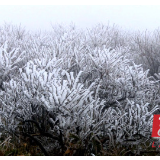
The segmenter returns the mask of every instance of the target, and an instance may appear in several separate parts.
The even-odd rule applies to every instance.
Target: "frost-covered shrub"
[[[62,71],[56,68],[47,72],[43,69],[36,65],[31,61],[26,64],[26,66],[24,69],[20,69],[21,79],[12,79],[4,84],[5,88],[2,98],[3,98],[1,116],[5,118],[8,130],[14,130],[18,127],[20,122],[26,122],[32,120],[36,121],[40,126],[43,124],[35,119],[36,114],[41,114],[41,109],[44,109],[47,113],[46,115],[42,115],[43,121],[49,122],[49,126],[45,126],[42,128],[46,131],[47,127],[49,127],[47,131],[51,134],[57,134],[56,129],[60,130],[63,135],[62,140],[63,142],[68,134],[77,134],[81,140],[86,139],[92,132],[96,135],[100,128],[98,127],[101,122],[101,118],[107,113],[102,111],[104,105],[104,101],[94,100],[92,95],[93,93],[91,90],[93,83],[88,89],[84,88],[83,84],[79,83],[79,77],[81,72],[74,79],[73,72],[69,73],[65,71]],[[46,116],[50,113],[50,117]],[[93,129],[91,132],[91,126]]]
[[[145,102],[150,103],[150,105],[155,106],[154,101],[154,97],[158,94],[159,90],[159,86],[157,82],[153,78],[148,76],[148,70],[144,71],[141,65],[137,65],[130,60],[126,58],[124,51],[127,51],[127,49],[119,48],[112,50],[103,47],[103,49],[97,48],[93,50],[90,49],[86,54],[84,59],[79,64],[79,66],[84,66],[80,68],[82,68],[83,72],[82,76],[80,80],[88,87],[92,82],[96,82],[99,86],[98,93],[99,98],[105,99],[106,103],[106,107],[115,107],[117,106],[122,108],[126,105],[127,101],[126,100],[127,98],[134,101],[135,103],[140,104],[142,100],[144,104]]]
[[[27,49],[26,45],[30,40],[30,33],[24,28],[20,25],[19,26],[15,26],[11,24],[7,23],[6,23],[2,26],[0,26],[0,45],[3,45],[7,40],[8,44],[8,49],[9,53],[13,48],[19,48],[20,52],[22,52]]]
[[[95,47],[103,48],[103,46],[106,46],[107,48],[114,49],[118,47],[126,46],[128,44],[127,39],[129,38],[125,32],[119,27],[115,25],[111,25],[109,24],[107,25],[99,24],[93,27],[88,29],[87,31],[88,31],[86,35],[86,44],[90,46],[92,48],[97,48]]]
[[[25,52],[23,52],[21,53],[18,48],[13,49],[10,51],[8,51],[8,42],[6,41],[0,48],[0,88],[3,89],[4,89],[3,86],[2,87],[4,81],[6,81],[11,80],[9,79],[17,75],[14,73],[17,72],[19,69],[20,66],[21,68],[24,64]]]
[[[159,85],[158,81],[155,81],[153,77],[149,77],[148,74],[149,71],[144,71],[141,65],[137,65],[133,62],[125,57],[124,52],[119,49],[113,50],[105,49],[96,49],[89,52],[90,61],[88,61],[90,65],[94,71],[92,75],[88,80],[93,81],[99,81],[98,85],[97,94],[99,98],[105,100],[105,105],[104,109],[115,108],[117,114],[123,116],[121,115],[125,114],[122,119],[125,119],[118,124],[119,127],[122,123],[121,130],[116,128],[116,132],[120,133],[120,132],[124,133],[120,136],[124,135],[125,131],[129,134],[126,135],[130,136],[135,134],[135,128],[137,128],[137,132],[141,131],[143,135],[149,135],[150,137],[151,131],[152,119],[152,115],[158,109],[158,105],[155,109],[155,106],[158,104],[156,100],[159,94]],[[143,117],[143,122],[138,121],[136,116]],[[127,137],[123,136],[116,139],[124,139]],[[124,127],[125,125],[131,127]],[[143,129],[140,127],[145,126]],[[133,115],[129,114],[133,112]],[[140,125],[142,123],[146,124]]]
[[[160,31],[159,28],[153,31],[147,31],[147,30],[143,32],[136,32],[131,35],[132,38],[131,38],[129,42],[130,50],[131,54],[132,52],[132,57],[134,60],[134,62],[138,64],[142,64],[144,69],[148,69],[150,70],[149,73],[150,75],[154,76],[154,74],[159,72],[159,68],[160,56],[159,58],[160,53],[160,49],[159,45],[160,41],[160,37],[159,35]]]

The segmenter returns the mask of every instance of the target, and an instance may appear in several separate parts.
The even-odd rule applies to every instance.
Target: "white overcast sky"
[[[160,27],[160,5],[0,5],[0,25],[4,25],[4,22],[11,23],[15,25],[21,24],[21,25],[26,27],[26,29],[35,30],[40,30],[38,29],[46,30],[51,29],[51,23],[53,24],[58,23],[69,24],[72,22],[77,26],[84,28],[88,27],[92,27],[94,25],[98,23],[102,23],[107,24],[108,22],[111,24],[115,24],[123,28],[134,30],[153,30]]]

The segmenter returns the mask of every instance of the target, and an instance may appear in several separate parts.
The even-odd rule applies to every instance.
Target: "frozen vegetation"
[[[52,32],[43,32],[31,33],[20,27],[6,24],[0,27],[0,112],[1,132],[3,136],[11,136],[16,143],[29,143],[29,141],[36,144],[44,155],[112,155],[116,154],[123,155],[141,155],[141,150],[146,150],[151,147],[151,138],[153,114],[159,113],[160,95],[159,81],[160,77],[159,69],[160,59],[160,30],[151,33],[147,32],[140,33],[138,32],[126,32],[115,26],[107,26],[100,24],[92,28],[84,30],[79,30],[73,25],[65,27],[60,25],[54,26]]]

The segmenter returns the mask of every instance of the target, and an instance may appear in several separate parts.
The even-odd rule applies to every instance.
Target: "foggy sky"
[[[146,6],[142,5],[137,6],[133,5],[102,5],[104,6],[96,5],[93,6],[89,5],[85,6],[81,5],[80,6],[76,5],[47,5],[33,5],[35,6],[27,5],[21,5],[16,6],[12,5],[0,5],[0,25],[4,25],[4,22],[11,23],[14,25],[20,25],[25,26],[26,29],[33,30],[51,30],[51,24],[55,24],[59,23],[68,24],[73,23],[77,26],[82,28],[91,27],[98,23],[102,23],[107,24],[108,22],[111,24],[115,24],[123,28],[129,30],[153,30],[160,27],[160,5],[150,5]]]

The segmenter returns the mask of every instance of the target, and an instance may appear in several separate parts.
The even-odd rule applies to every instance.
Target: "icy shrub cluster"
[[[131,60],[126,58],[130,55],[128,47],[122,45],[119,47],[108,46],[114,44],[113,41],[105,40],[105,29],[102,27],[99,33],[95,34],[91,29],[89,32],[83,32],[76,30],[73,26],[67,29],[60,27],[55,29],[51,34],[30,35],[17,39],[24,43],[20,49],[15,45],[12,50],[8,49],[7,42],[4,42],[0,49],[0,75],[0,108],[1,122],[6,130],[23,140],[25,136],[36,142],[45,155],[58,154],[60,155],[65,154],[81,155],[102,154],[102,150],[106,150],[118,144],[124,145],[127,140],[132,139],[136,135],[142,136],[148,139],[151,135],[153,114],[159,110],[159,105],[158,101],[159,93],[159,81],[147,75],[149,71],[143,71],[142,65],[137,65]],[[118,36],[116,41],[118,44],[120,38]],[[22,50],[22,47],[25,52],[18,52]]]
[[[3,82],[6,81],[10,80],[12,78],[10,77],[16,76],[15,72],[23,65],[24,58],[25,56],[25,52],[20,53],[19,50],[19,48],[14,49],[14,48],[10,51],[8,51],[8,43],[7,41],[1,46],[0,51],[0,89],[4,89],[3,86]]]

